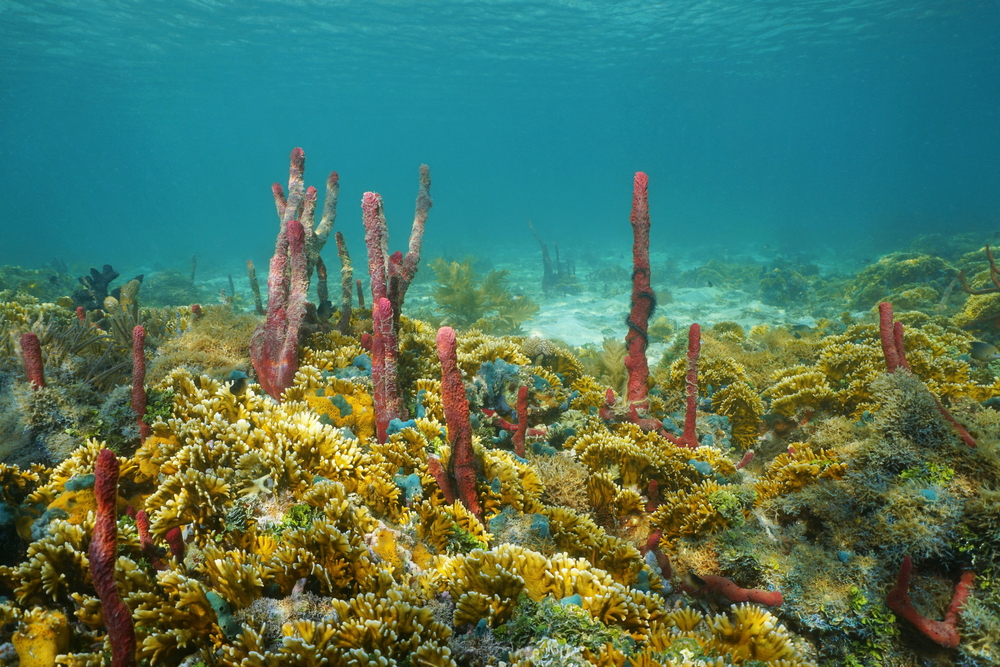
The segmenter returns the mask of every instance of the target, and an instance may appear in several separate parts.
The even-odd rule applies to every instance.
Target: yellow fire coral
[[[16,567],[0,566],[0,577],[14,590],[15,598],[22,603],[42,592],[50,601],[63,601],[71,592],[84,590],[89,582],[89,561],[87,555],[88,535],[93,529],[92,519],[75,526],[65,521],[57,520],[50,522],[47,535],[29,545],[26,560]]]
[[[726,499],[732,498],[735,503],[737,487],[733,485],[721,485],[712,480],[707,479],[688,489],[679,489],[663,494],[660,505],[653,514],[650,521],[662,531],[664,540],[682,537],[700,537],[727,527],[732,516],[727,516],[726,508],[717,500],[721,494],[727,494]],[[732,511],[739,511],[738,506]]]
[[[407,402],[417,400],[419,419],[378,444],[372,436],[373,414],[369,380],[358,371],[337,372],[361,363],[358,341],[338,334],[315,336],[303,352],[301,367],[280,403],[259,393],[255,384],[233,388],[209,377],[173,369],[156,388],[173,393],[173,408],[131,458],[121,460],[119,511],[144,508],[150,517],[153,548],[140,544],[132,521],[120,519],[115,579],[136,623],[137,659],[154,667],[201,661],[225,667],[455,665],[449,644],[476,641],[476,633],[453,639],[448,625],[511,623],[519,597],[558,599],[636,641],[634,664],[653,664],[655,636],[692,632],[740,661],[792,659],[777,637],[768,645],[769,619],[738,613],[726,620],[667,610],[673,594],[638,548],[650,533],[649,494],[658,486],[660,509],[652,518],[668,536],[700,535],[736,521],[745,509],[730,481],[739,477],[724,452],[707,446],[687,451],[631,423],[607,424],[594,413],[604,404],[604,390],[567,351],[536,353],[533,367],[518,338],[491,338],[474,331],[460,339],[460,366],[470,378],[486,360],[505,359],[532,380],[532,422],[560,422],[550,430],[552,448],[572,433],[556,457],[535,452],[526,460],[504,450],[490,422],[473,423],[476,484],[486,519],[481,521],[459,502],[447,502],[431,469],[437,455],[446,470],[451,451],[446,443],[433,334],[428,325],[404,319],[401,324],[401,377]],[[71,667],[99,665],[110,646],[89,575],[87,549],[93,527],[86,482],[102,444],[91,440],[55,469],[16,470],[0,466],[3,501],[23,524],[28,558],[0,573],[17,602],[0,606],[0,620],[23,622],[29,605],[75,616],[63,662]],[[731,415],[738,443],[753,436],[760,402],[735,358],[719,355],[703,369],[715,389],[715,411]],[[546,492],[541,457],[572,470],[558,479],[573,481],[572,494]],[[177,527],[186,555],[156,555]],[[499,536],[537,545],[540,551],[497,542]],[[564,409],[569,387],[580,391],[570,412]],[[729,330],[732,345],[744,345],[746,339]]]
[[[832,410],[858,417],[866,410],[876,410],[879,402],[872,390],[872,383],[878,375],[886,370],[878,327],[874,325],[853,325],[842,334],[823,338],[819,359],[813,368],[801,365],[776,372],[765,395],[771,399],[771,410],[791,418],[808,411]],[[904,341],[908,360],[915,375],[925,382],[930,390],[940,398],[969,397],[980,402],[1000,393],[1000,381],[994,379],[987,384],[979,384],[974,380],[969,363],[957,357],[969,348],[973,339],[941,318],[929,318],[918,313],[905,316]]]
[[[812,667],[813,663],[806,657],[804,647],[795,641],[785,627],[768,611],[760,606],[746,603],[731,606],[729,612],[707,616],[685,607],[666,615],[651,639],[649,652],[669,650],[680,640],[693,640],[703,653],[703,657],[689,664],[695,665],[742,665],[749,662],[778,665],[782,667]],[[669,660],[661,664],[672,667],[682,663]]]
[[[230,485],[217,476],[189,468],[183,473],[179,472],[166,479],[154,494],[148,498],[146,504],[152,516],[151,531],[154,536],[161,537],[173,528],[185,526],[189,524],[197,524],[203,529],[197,533],[207,538],[211,532],[222,530],[224,526],[225,504],[231,499]]]
[[[757,503],[794,491],[819,479],[841,479],[846,471],[846,464],[838,460],[832,452],[822,449],[815,451],[804,443],[792,443],[789,452],[780,454],[771,462],[762,478],[754,486]]]
[[[617,583],[607,572],[593,567],[588,561],[559,555],[550,560],[536,552],[511,545],[501,545],[489,551],[475,550],[469,554],[435,559],[435,567],[454,600],[460,600],[466,595],[467,604],[455,612],[471,622],[480,618],[503,620],[512,609],[518,595],[523,592],[537,601],[549,594],[559,599],[579,594],[582,607],[603,623],[622,626],[637,638],[644,638],[651,624],[662,616],[664,610],[656,598]]]
[[[304,388],[304,399],[313,410],[321,416],[321,420],[336,427],[350,429],[363,443],[373,436],[375,420],[373,400],[370,394],[358,384],[330,376],[324,379],[318,376],[310,366],[299,370],[303,377],[296,382]]]
[[[66,615],[58,610],[48,611],[36,606],[21,618],[17,631],[13,634],[12,641],[22,667],[50,667],[56,664],[56,656],[66,651],[69,641],[69,629]]]

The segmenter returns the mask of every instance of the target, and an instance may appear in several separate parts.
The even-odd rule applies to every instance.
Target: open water
[[[834,249],[870,259],[920,233],[970,231],[989,239],[1000,227],[1000,7],[987,1],[843,0],[508,1],[0,0],[0,262],[39,266],[56,256],[70,263],[184,269],[196,253],[201,271],[230,271],[251,256],[263,265],[272,250],[276,222],[269,185],[286,179],[288,153],[296,145],[307,151],[307,182],[321,187],[328,171],[339,170],[342,184],[339,224],[354,252],[363,256],[359,200],[366,189],[383,193],[395,248],[402,246],[412,215],[419,163],[431,165],[435,205],[427,228],[427,255],[489,254],[502,247],[535,249],[525,219],[571,254],[575,246],[628,247],[631,174],[649,172],[654,249],[774,247],[780,251]]]

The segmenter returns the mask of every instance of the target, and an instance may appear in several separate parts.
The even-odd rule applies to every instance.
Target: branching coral
[[[784,495],[799,489],[810,483],[823,479],[840,479],[845,474],[847,466],[831,452],[821,449],[815,451],[805,443],[795,443],[790,446],[789,452],[780,454],[770,463],[766,472],[755,484],[756,503],[760,504],[769,499]]]
[[[504,335],[518,333],[523,322],[530,319],[539,311],[539,306],[527,297],[511,295],[506,283],[509,272],[505,270],[491,270],[483,279],[478,277],[470,261],[458,262],[448,262],[441,258],[431,261],[430,266],[435,273],[438,283],[433,292],[438,308],[444,315],[444,323],[461,328],[475,328],[488,333]]]
[[[947,262],[938,257],[917,253],[892,253],[884,256],[861,272],[848,291],[848,301],[853,308],[871,308],[880,300],[893,301],[902,293],[919,288],[933,288],[933,294],[929,293],[931,303],[936,303],[936,297],[953,275],[953,270]]]

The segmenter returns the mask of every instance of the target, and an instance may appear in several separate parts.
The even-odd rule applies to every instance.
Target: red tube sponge
[[[769,606],[780,606],[783,602],[783,595],[778,591],[766,591],[758,589],[749,589],[741,588],[731,580],[725,577],[713,575],[697,576],[692,573],[691,577],[701,586],[694,590],[692,594],[702,596],[713,594],[718,594],[733,603],[752,602]]]
[[[26,376],[35,389],[45,388],[44,369],[40,344],[35,333],[24,333],[21,338],[21,346]]]
[[[136,416],[136,421],[140,434],[140,441],[144,442],[151,433],[150,427],[144,420],[147,404],[147,397],[145,387],[145,354],[144,349],[145,331],[143,326],[138,325],[133,328],[133,345],[132,352],[133,364],[131,406]]]
[[[686,389],[686,409],[684,430],[680,437],[667,434],[667,438],[677,446],[694,449],[699,446],[696,431],[697,398],[698,392],[698,360],[700,353],[700,325],[694,322],[689,328],[687,362],[687,370],[685,383]]]
[[[143,553],[150,562],[153,568],[158,571],[166,568],[160,560],[165,553],[165,550],[157,546],[153,541],[150,532],[150,521],[148,515],[145,510],[140,510],[135,515],[135,519],[138,532],[140,539],[140,545]]]
[[[173,527],[164,536],[164,540],[168,545],[172,554],[179,562],[184,560],[185,547],[182,533],[180,527]]]
[[[133,667],[135,663],[136,640],[131,612],[120,596],[115,579],[117,552],[117,510],[119,463],[114,453],[107,449],[102,449],[98,455],[95,467],[96,522],[88,553],[91,577],[102,606],[103,618],[112,646],[112,667]]]
[[[908,593],[910,578],[912,571],[912,561],[910,556],[905,556],[901,564],[896,585],[887,595],[886,603],[893,612],[910,622],[924,635],[941,646],[948,648],[956,648],[960,641],[958,623],[962,607],[968,598],[975,575],[970,569],[963,572],[954,592],[953,597],[943,621],[931,620],[918,613],[911,601]]]
[[[648,320],[655,308],[655,298],[650,282],[649,240],[650,220],[648,209],[648,176],[642,172],[636,172],[634,180],[631,220],[633,231],[633,261],[631,311],[626,321],[628,328],[625,341],[627,350],[625,365],[628,372],[626,403],[639,409],[645,409],[648,404],[648,363],[645,352],[648,344]]]
[[[479,518],[483,518],[476,491],[476,472],[472,440],[472,433],[469,414],[469,406],[457,361],[456,340],[455,331],[450,327],[442,327],[437,333],[437,352],[442,365],[442,401],[451,449],[449,468],[459,498],[467,509]]]

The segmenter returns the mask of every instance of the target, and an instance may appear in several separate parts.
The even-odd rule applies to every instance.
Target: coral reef
[[[1000,411],[996,365],[969,355],[974,338],[991,327],[989,317],[942,316],[934,303],[953,276],[948,261],[970,270],[968,299],[993,298],[980,257],[889,256],[852,284],[849,299],[867,309],[885,294],[920,310],[894,316],[888,303],[872,313],[752,327],[725,320],[680,331],[681,320],[652,321],[646,178],[637,173],[633,195],[634,265],[628,325],[602,349],[572,347],[554,338],[512,336],[521,322],[482,327],[500,308],[468,314],[465,333],[400,312],[416,268],[429,202],[429,175],[423,169],[409,254],[388,255],[380,200],[365,195],[374,309],[350,308],[354,278],[342,273],[340,323],[305,302],[304,281],[325,271],[319,253],[334,221],[338,179],[331,174],[322,221],[313,229],[316,190],[304,190],[300,150],[293,153],[288,197],[274,191],[281,225],[264,322],[238,304],[157,310],[140,307],[138,279],[100,301],[100,311],[4,292],[0,313],[0,664],[81,666],[428,665],[862,666],[984,665],[996,660],[1000,630]],[[687,277],[766,290],[782,303],[814,299],[833,289],[805,264],[750,265],[719,260]],[[484,288],[466,264],[434,264],[472,292]],[[87,276],[91,300],[114,279],[109,268]],[[647,342],[663,337],[663,360],[649,369]]]
[[[931,255],[916,253],[893,253],[883,257],[860,272],[846,293],[850,307],[867,309],[882,301],[887,301],[902,308],[918,306],[931,309],[936,305],[940,296],[954,276],[954,270],[947,261]]]

